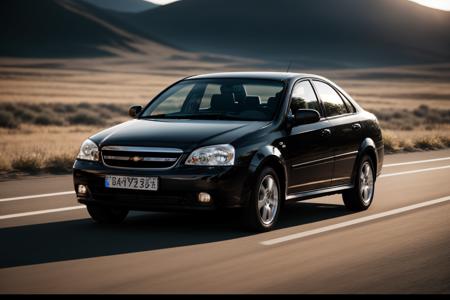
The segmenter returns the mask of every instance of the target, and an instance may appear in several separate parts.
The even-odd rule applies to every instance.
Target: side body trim
[[[290,194],[286,196],[286,200],[291,200],[298,199],[296,200],[308,199],[314,197],[318,195],[326,195],[340,192],[341,191],[353,188],[355,186],[351,185],[341,185],[343,186],[339,186],[321,189],[303,192],[298,193]]]

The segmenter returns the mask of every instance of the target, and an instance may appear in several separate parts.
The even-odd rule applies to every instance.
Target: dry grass
[[[144,104],[162,90],[170,84],[185,77],[203,73],[248,69],[251,63],[251,69],[258,68],[256,61],[233,58],[225,59],[221,57],[215,61],[206,59],[201,55],[186,54],[175,57],[154,53],[156,57],[149,55],[130,55],[107,58],[83,59],[46,59],[0,58],[0,102],[55,103],[78,103],[82,102],[95,103],[111,103]]]
[[[61,173],[70,172],[72,166],[80,145],[82,141],[100,129],[99,127],[77,126],[60,127],[52,126],[39,126],[23,125],[21,129],[0,129],[0,138],[2,142],[0,145],[0,172],[4,174],[10,172],[21,172],[33,174],[40,172]]]
[[[402,109],[376,110],[376,108],[370,111],[375,114],[380,122],[382,128],[397,131],[409,131],[426,130],[431,131],[436,129],[440,129],[444,126],[450,124],[450,109],[437,109],[431,108],[426,105],[422,105],[412,110]]]
[[[352,70],[326,71],[320,71],[320,74],[334,80],[343,88],[348,92],[365,108],[369,110],[389,110],[394,109],[401,110],[406,109],[411,111],[425,104],[430,108],[450,110],[450,64],[440,64],[438,65],[430,65],[380,68]]]
[[[100,130],[100,127],[84,126],[69,126],[65,127],[49,126],[24,125],[19,129],[0,129],[0,138],[2,142],[0,145],[0,176],[16,172],[31,174],[35,174],[44,172],[57,174],[70,172],[80,145],[87,137]],[[450,125],[445,125],[439,129],[431,130],[407,131],[397,131],[387,130],[383,131],[386,153],[391,153],[403,151],[435,150],[450,147]]]
[[[127,118],[128,106],[123,104],[91,103],[84,102],[79,104],[67,103],[43,103],[39,104],[35,103],[13,102],[0,103],[0,127],[7,128],[17,128],[23,124],[68,126],[71,125],[80,125],[103,126],[122,121]]]
[[[127,118],[126,111],[130,104],[144,104],[168,85],[186,76],[210,72],[256,70],[281,71],[278,67],[262,67],[256,61],[230,60],[216,63],[196,60],[129,56],[125,58],[59,60],[55,59],[0,59],[0,173],[23,172],[27,173],[50,172],[54,173],[69,172],[81,142],[96,131]],[[357,70],[305,70],[295,69],[291,71],[321,74],[335,81],[355,98],[363,107],[377,115],[383,128],[387,152],[427,150],[450,147],[450,64]]]
[[[0,102],[55,103],[100,103],[144,104],[169,84],[187,76],[211,72],[260,70],[275,71],[284,71],[285,67],[261,65],[253,61],[233,61],[222,63],[211,63],[181,60],[153,60],[146,57],[129,58],[85,60],[64,60],[50,59],[46,60],[28,59],[0,59]],[[390,68],[365,69],[353,70],[309,70],[292,68],[293,72],[303,72],[320,74],[334,80],[353,96],[361,104],[368,109],[405,109],[412,110],[424,104],[436,109],[450,109],[450,64]]]
[[[439,129],[431,130],[401,131],[383,130],[383,136],[386,153],[392,153],[404,151],[409,152],[414,151],[443,149],[450,147],[450,124]]]

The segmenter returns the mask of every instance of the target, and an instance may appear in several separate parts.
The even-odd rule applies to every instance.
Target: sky
[[[450,0],[409,0],[431,7],[445,10],[450,11]],[[179,0],[146,0],[158,4],[162,5],[177,1]]]
[[[445,10],[450,11],[450,0],[410,0],[430,7],[431,7]]]

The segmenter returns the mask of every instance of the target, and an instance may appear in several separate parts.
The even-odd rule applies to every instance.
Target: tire
[[[262,232],[269,231],[273,228],[277,221],[281,210],[282,198],[280,184],[278,176],[274,169],[265,166],[259,174],[252,189],[248,205],[244,208],[243,221],[246,228],[253,231]]]
[[[104,206],[90,204],[86,206],[91,217],[95,222],[103,224],[118,224],[122,222],[126,217],[129,211],[127,209],[119,208]]]
[[[356,211],[363,211],[368,209],[372,203],[375,191],[375,181],[376,177],[373,163],[371,159],[368,155],[364,155],[362,159],[360,160],[354,180],[354,188],[344,192],[342,195],[344,204],[349,210]]]

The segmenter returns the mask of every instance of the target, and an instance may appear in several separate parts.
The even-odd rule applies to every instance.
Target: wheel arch
[[[358,167],[361,160],[364,156],[364,155],[368,155],[371,159],[373,164],[374,170],[374,174],[377,174],[378,162],[378,156],[375,143],[371,138],[367,138],[365,139],[364,139],[360,146],[358,150],[358,153],[353,170],[352,179],[352,183],[356,175]],[[375,179],[376,181],[376,177],[375,175]]]
[[[270,145],[260,148],[253,156],[249,168],[249,173],[247,187],[253,187],[258,174],[265,167],[270,167],[274,169],[278,176],[279,182],[280,180],[281,195],[285,201],[286,196],[288,180],[288,175],[285,161],[280,151],[277,147]]]

